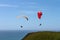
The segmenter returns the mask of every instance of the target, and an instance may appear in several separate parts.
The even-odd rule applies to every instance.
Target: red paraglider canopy
[[[41,19],[42,13],[40,10],[37,14],[39,19]]]

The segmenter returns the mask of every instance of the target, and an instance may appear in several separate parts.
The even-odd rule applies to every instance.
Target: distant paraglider
[[[37,14],[39,20],[40,18],[41,20],[42,13],[40,10]],[[40,27],[42,24],[39,24]]]
[[[23,18],[27,20],[28,22],[28,17],[26,16],[17,16],[18,20],[19,18]],[[23,28],[23,26],[19,26],[22,28]]]
[[[17,18],[25,18],[28,22],[28,17],[26,16],[17,16]]]
[[[41,19],[42,13],[40,10],[37,14],[38,15],[38,19]]]

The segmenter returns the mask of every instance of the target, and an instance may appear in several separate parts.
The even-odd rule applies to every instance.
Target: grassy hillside
[[[29,33],[21,40],[60,40],[60,32],[35,32],[33,33]]]

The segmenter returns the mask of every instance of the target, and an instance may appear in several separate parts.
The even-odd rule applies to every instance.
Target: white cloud
[[[18,5],[14,5],[4,4],[0,4],[0,7],[20,7]]]
[[[32,5],[37,4],[36,2],[20,2],[21,6],[23,4],[27,5],[26,4]]]

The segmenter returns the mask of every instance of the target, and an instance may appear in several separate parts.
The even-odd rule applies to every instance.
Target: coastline
[[[50,31],[43,31],[39,32],[32,32],[27,34],[22,40],[39,40],[37,39],[42,40],[43,39],[44,40],[45,39],[52,40],[56,40],[60,39],[60,32],[56,32]],[[37,38],[37,37],[38,37],[39,38]]]

